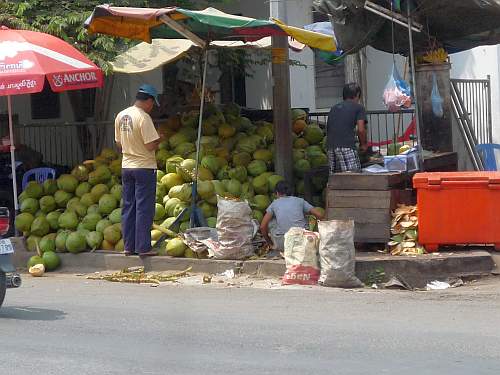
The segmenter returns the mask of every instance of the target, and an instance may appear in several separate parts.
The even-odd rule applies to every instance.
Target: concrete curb
[[[362,281],[366,282],[374,279],[379,282],[386,281],[394,276],[417,288],[424,287],[429,281],[438,280],[445,280],[452,277],[475,276],[489,275],[495,270],[495,264],[490,253],[482,250],[471,250],[467,251],[428,254],[416,257],[399,257],[378,253],[357,253],[356,264],[356,274]],[[99,271],[113,271],[135,266],[144,266],[147,271],[175,271],[182,270],[192,267],[192,272],[214,274],[221,273],[228,269],[233,269],[242,273],[268,277],[281,277],[285,271],[285,265],[284,260],[250,260],[246,261],[176,258],[165,256],[142,259],[138,257],[127,257],[123,255],[105,251],[97,251],[92,253],[81,253],[76,255],[65,253],[60,254],[62,265],[58,272],[69,273],[91,273]],[[26,251],[23,239],[12,239],[16,249],[14,256],[15,267],[25,268],[27,261],[34,253]]]

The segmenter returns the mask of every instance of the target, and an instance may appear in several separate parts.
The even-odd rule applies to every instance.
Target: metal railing
[[[401,144],[415,145],[416,141],[414,118],[414,110],[410,109],[397,112],[381,111],[366,111],[368,125],[368,143],[373,147],[374,151],[378,149],[382,155],[387,155],[389,146],[395,142]],[[323,111],[321,112],[313,112],[309,113],[309,120],[318,123],[319,126],[326,129],[328,117],[328,112]]]
[[[103,147],[115,148],[113,122],[96,122],[92,123],[84,122],[63,123],[51,124],[36,124],[16,125],[16,143],[25,145],[33,149],[42,154],[44,163],[71,167],[80,163],[86,159],[94,157]],[[82,145],[84,145],[86,152],[82,151]]]
[[[471,117],[466,107],[460,91],[457,86],[457,85],[452,82],[451,87],[451,100],[453,113],[457,121],[458,127],[464,143],[467,152],[472,162],[472,164],[475,170],[484,170],[483,162],[476,149],[475,146],[478,145],[478,141]]]
[[[452,90],[459,94],[462,103],[463,113],[468,115],[471,131],[475,137],[477,144],[492,143],[493,139],[492,132],[491,90],[491,80],[489,74],[486,79],[451,79]]]

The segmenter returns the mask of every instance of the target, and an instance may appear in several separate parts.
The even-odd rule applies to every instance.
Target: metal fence
[[[452,90],[459,94],[465,111],[470,120],[471,130],[478,144],[488,143],[492,143],[492,123],[491,100],[491,80],[489,74],[486,79],[451,79]]]
[[[367,111],[368,143],[373,147],[374,151],[379,150],[383,155],[387,155],[389,145],[393,143],[402,143],[414,145],[416,141],[415,131],[414,112],[413,108],[393,113],[388,111]],[[309,120],[318,123],[321,128],[326,128],[328,116],[328,112],[311,112],[309,115]]]
[[[115,149],[114,136],[114,126],[112,121],[105,122],[82,122],[47,124],[36,124],[16,125],[18,143],[24,144],[42,154],[45,163],[71,167],[80,163],[88,158],[92,158],[100,152],[105,147]],[[411,135],[411,127],[414,111],[409,109],[401,112],[393,113],[386,111],[367,111],[368,127],[368,142],[375,150],[379,150],[383,154],[387,154],[388,145],[396,139],[401,143],[414,144],[415,141]],[[328,112],[310,112],[309,117],[310,121],[317,122],[321,127],[326,128]],[[82,149],[82,143],[87,150],[86,154]]]
[[[114,141],[113,122],[97,122],[95,123],[68,123],[16,125],[16,138],[18,142],[27,146],[42,154],[44,163],[52,164],[71,167],[99,153],[103,147],[115,148]],[[87,153],[83,153],[82,144],[86,145]]]

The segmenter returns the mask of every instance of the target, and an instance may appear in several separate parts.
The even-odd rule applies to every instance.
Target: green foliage
[[[90,15],[95,6],[106,3],[100,0],[62,0],[58,1],[46,0],[31,0],[29,1],[0,1],[0,24],[15,29],[24,29],[44,32],[61,38],[78,49],[103,69],[106,74],[111,73],[111,67],[110,63],[117,55],[138,42],[101,35],[89,35],[84,26],[84,22]],[[147,7],[165,7],[174,5],[187,8],[192,7],[192,2],[188,0],[167,0],[163,1],[145,0],[117,0],[112,3],[116,6]]]

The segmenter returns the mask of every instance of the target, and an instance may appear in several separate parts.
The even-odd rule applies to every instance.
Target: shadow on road
[[[24,320],[31,321],[51,321],[64,319],[66,313],[60,310],[45,309],[39,308],[28,307],[12,306],[8,306],[0,308],[0,319]]]

